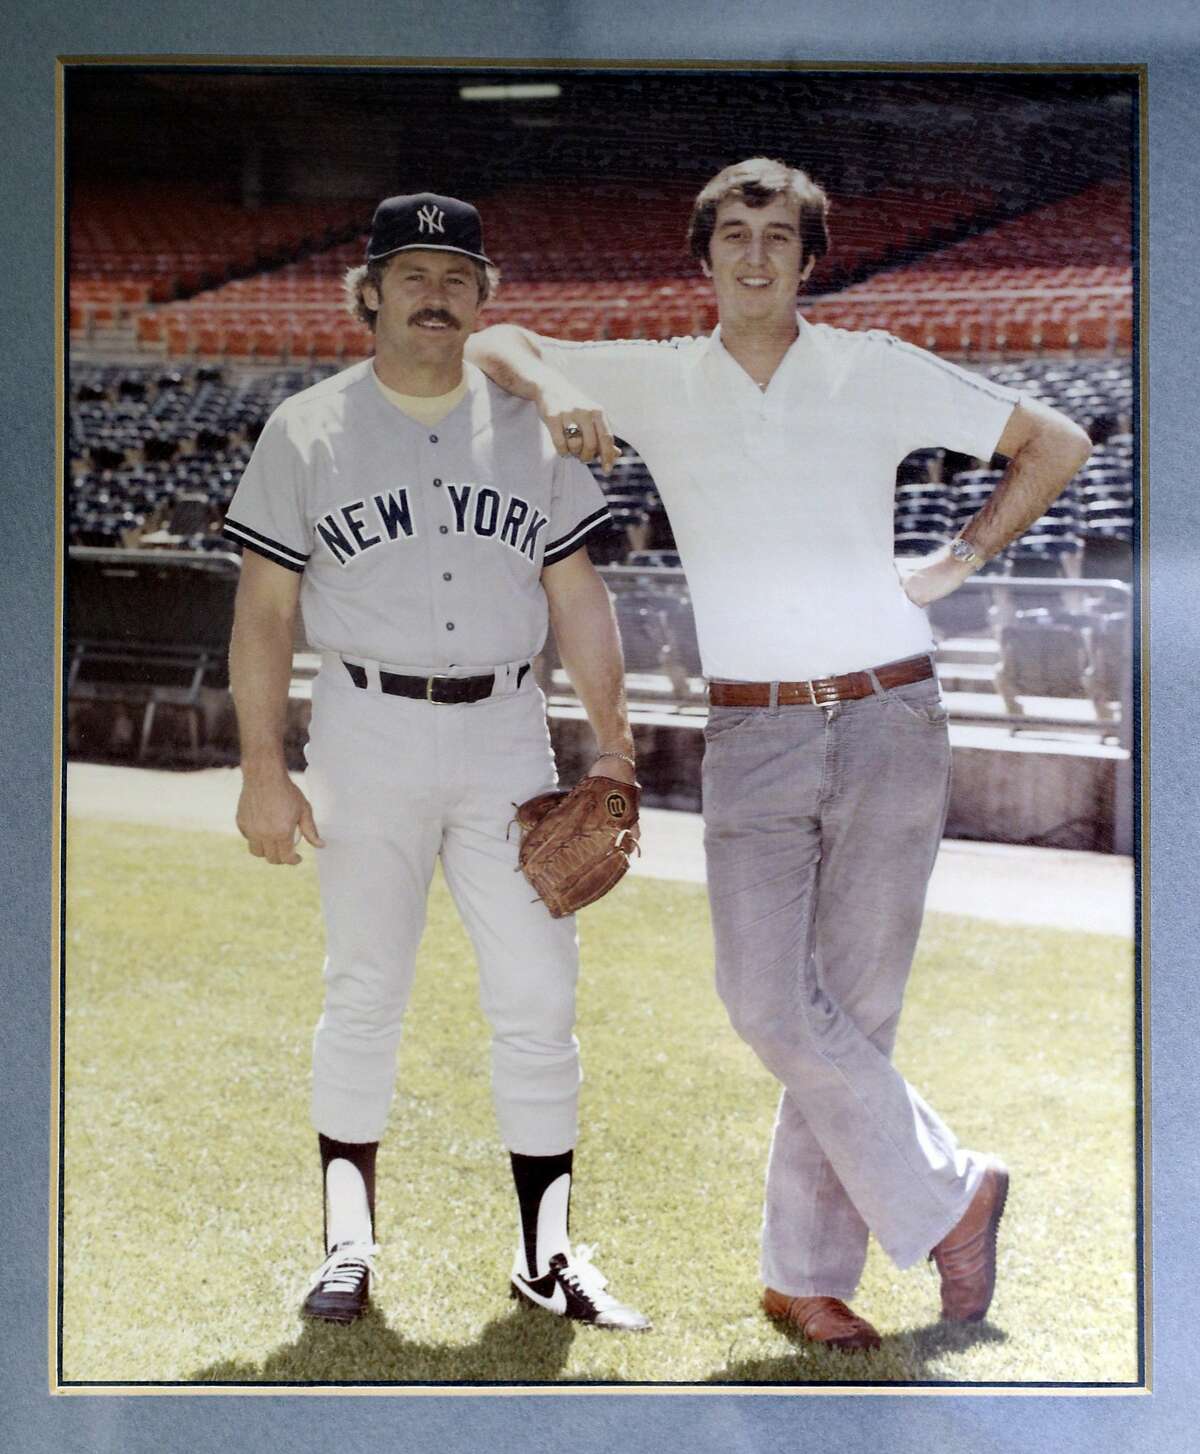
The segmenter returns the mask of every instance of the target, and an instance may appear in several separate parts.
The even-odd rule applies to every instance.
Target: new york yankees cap
[[[479,214],[473,206],[458,199],[426,193],[392,197],[380,202],[375,211],[367,248],[367,262],[376,261],[401,251],[421,249],[459,253],[481,263],[491,264],[483,252],[482,226]]]

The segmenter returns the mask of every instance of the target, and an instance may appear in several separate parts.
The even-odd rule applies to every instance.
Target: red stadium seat
[[[1041,350],[1056,352],[1072,348],[1075,342],[1074,325],[1070,320],[1060,317],[1043,317],[1039,322],[1038,329],[1039,343]]]
[[[225,349],[228,356],[232,359],[245,361],[253,357],[255,352],[252,334],[246,328],[234,327],[228,330],[225,340]]]
[[[926,334],[926,327],[921,319],[910,315],[895,316],[891,321],[889,331],[902,340],[906,342],[923,346]]]
[[[996,346],[1012,353],[1031,353],[1034,348],[1034,322],[1029,316],[1013,316],[996,325]]]
[[[369,330],[363,325],[346,320],[336,330],[342,355],[348,362],[371,356],[374,351],[373,337]]]
[[[959,353],[965,351],[964,333],[966,324],[960,319],[940,319],[934,321],[928,328],[926,336],[926,346],[939,353]]]
[[[628,339],[640,336],[641,329],[639,316],[631,309],[617,312],[609,312],[604,316],[603,327],[604,336],[610,339]]]
[[[311,356],[315,362],[338,362],[342,356],[343,344],[339,334],[327,329],[313,331],[311,343]]]
[[[215,326],[201,326],[195,328],[194,345],[197,358],[214,361],[222,357],[224,353],[225,343],[223,332]]]
[[[268,326],[260,326],[253,331],[252,336],[253,351],[256,358],[266,361],[281,361],[284,355],[284,339],[277,330]]]
[[[560,336],[571,341],[590,341],[599,335],[599,315],[590,309],[587,313],[579,313],[569,316],[565,322]]]
[[[1110,349],[1111,320],[1107,315],[1093,314],[1080,315],[1075,321],[1077,333],[1077,347],[1099,351],[1106,351]]]

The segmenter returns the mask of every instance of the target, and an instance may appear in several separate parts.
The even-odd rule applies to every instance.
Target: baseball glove
[[[516,821],[521,831],[519,866],[553,917],[565,917],[605,895],[623,877],[629,866],[629,855],[637,845],[639,788],[607,777],[586,776],[572,790],[556,790],[538,795],[517,807]]]

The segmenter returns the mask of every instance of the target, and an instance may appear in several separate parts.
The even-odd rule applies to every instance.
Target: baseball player
[[[846,1350],[878,1347],[879,1333],[849,1306],[864,1265],[869,1230],[901,1269],[930,1255],[940,1272],[943,1316],[954,1321],[982,1319],[990,1304],[1008,1173],[998,1159],[962,1149],[948,1126],[891,1064],[893,1041],[949,794],[950,750],[924,606],[951,591],[1038,517],[1088,455],[1088,437],[1067,418],[885,334],[809,325],[796,311],[796,295],[829,245],[826,195],[804,172],[759,157],[724,169],[698,193],[689,228],[690,249],[715,287],[720,323],[712,338],[566,344],[508,327],[486,330],[468,354],[505,387],[536,401],[560,448],[611,464],[616,453],[607,421],[642,454],[662,494],[687,573],[710,696],[703,778],[708,884],[714,926],[717,984],[734,1026],[783,1086],[768,1168],[762,1247],[765,1310],[816,1342]],[[928,558],[902,583],[893,558],[892,508],[897,464],[914,449],[936,444],[986,459],[998,451],[1012,460],[990,500],[950,547]]]
[[[289,398],[269,419],[231,504],[224,530],[244,547],[231,650],[231,677],[241,736],[244,783],[236,817],[251,853],[273,864],[297,864],[300,837],[315,847],[327,941],[324,1008],[313,1039],[312,1111],[323,1171],[326,1257],[302,1306],[305,1316],[348,1323],[365,1311],[376,1252],[375,1157],[393,1095],[398,1045],[431,878],[437,859],[477,952],[482,1007],[491,1025],[492,1092],[501,1135],[511,1154],[520,1226],[510,1293],[559,1315],[609,1328],[644,1330],[649,1320],[608,1293],[603,1276],[567,1235],[580,1076],[574,1016],[578,945],[573,917],[553,918],[517,872],[514,805],[554,786],[555,770],[542,695],[529,671],[550,623],[601,748],[593,772],[627,784],[635,778],[620,647],[609,599],[584,544],[608,516],[602,495],[581,463],[559,457],[534,407],[499,390],[463,359],[464,343],[495,280],[475,208],[454,198],[425,194],[387,198],[375,210],[365,265],[346,276],[351,304],[375,331],[375,355]],[[282,742],[297,604],[310,642],[323,656],[314,685],[304,793],[287,777]]]

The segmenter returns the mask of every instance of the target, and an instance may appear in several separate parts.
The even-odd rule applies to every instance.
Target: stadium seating
[[[1090,700],[1100,721],[1118,714],[1129,671],[1129,613],[1102,583],[1134,579],[1135,485],[1129,185],[1113,182],[1012,217],[994,195],[922,188],[911,182],[835,198],[835,253],[821,264],[803,308],[812,321],[854,328],[883,327],[912,342],[971,361],[972,367],[1078,419],[1095,442],[1093,458],[1057,503],[987,570],[999,589],[958,592],[929,611],[937,641],[995,641],[1001,699],[1019,717],[1022,697],[1050,695]],[[220,520],[267,416],[284,397],[371,352],[370,332],[346,313],[341,277],[363,257],[360,203],[262,210],[249,220],[211,211],[198,244],[195,207],[184,190],[169,197],[152,239],[130,199],[108,213],[82,194],[72,211],[70,323],[74,340],[125,336],[147,361],[140,367],[73,362],[70,402],[68,540],[74,546],[189,552],[197,560],[221,560],[230,547],[219,535]],[[706,333],[716,322],[711,287],[684,253],[678,232],[691,200],[683,188],[630,197],[629,188],[609,188],[590,210],[575,196],[512,188],[484,201],[490,250],[505,263],[505,281],[482,321],[512,321],[564,338],[649,338]],[[614,525],[592,541],[592,555],[619,579],[617,603],[632,680],[646,679],[646,693],[692,702],[701,670],[695,627],[668,519],[646,464],[627,448],[610,478],[596,475],[609,500]],[[898,467],[894,520],[896,555],[917,558],[943,544],[981,508],[999,477],[998,463],[931,448],[915,452]]]
[[[220,202],[200,187],[128,184],[123,186],[107,182],[103,186],[82,184],[72,191],[69,220],[70,271],[73,301],[85,306],[93,323],[109,320],[126,308],[200,290],[242,271],[266,268],[304,250],[326,247],[362,222],[361,203],[344,201],[273,204],[251,209]]]
[[[205,492],[218,514],[229,498],[268,413],[287,396],[345,362],[331,357],[325,365],[243,375],[217,367],[129,368],[115,365],[79,367],[72,380],[70,539],[76,543],[119,543],[143,529],[148,533],[166,526],[171,503],[182,494]],[[984,367],[992,376],[1062,408],[1095,429],[1099,418],[1117,426],[1070,491],[1029,534],[1033,537],[1130,537],[1133,511],[1133,472],[1129,433],[1122,428],[1132,407],[1129,369],[1106,361],[1063,363],[1029,360]],[[928,549],[955,531],[983,504],[1000,475],[997,469],[925,449],[900,464],[894,518],[902,551]],[[673,550],[669,525],[645,462],[627,449],[608,478],[596,473],[618,515],[628,549]],[[610,558],[621,559],[621,537],[613,536]]]
[[[802,304],[810,320],[850,328],[882,328],[935,351],[952,354],[1109,353],[1128,351],[1132,338],[1131,193],[1126,183],[1104,183],[943,249],[928,252],[914,265],[878,272],[852,287]]]
[[[1130,346],[1128,237],[1121,252],[1121,220],[1129,211],[1128,186],[1106,185],[1014,221],[1003,221],[1011,207],[987,189],[935,189],[913,178],[907,186],[834,194],[835,248],[817,267],[806,308],[814,321],[890,328],[906,339],[946,352],[1119,349]],[[333,360],[363,356],[368,334],[344,315],[340,279],[362,259],[364,204],[357,200],[239,210],[183,187],[154,194],[152,207],[137,190],[83,190],[73,198],[71,217],[71,330],[79,338],[132,319],[140,346],[180,358]],[[488,315],[568,338],[615,337],[665,338],[709,332],[716,321],[711,289],[687,254],[681,234],[693,195],[689,184],[634,187],[593,180],[585,192],[515,185],[481,201],[491,250],[504,264],[505,282]],[[944,245],[993,221],[1000,224],[953,246]],[[1095,216],[1111,219],[1096,239]]]

